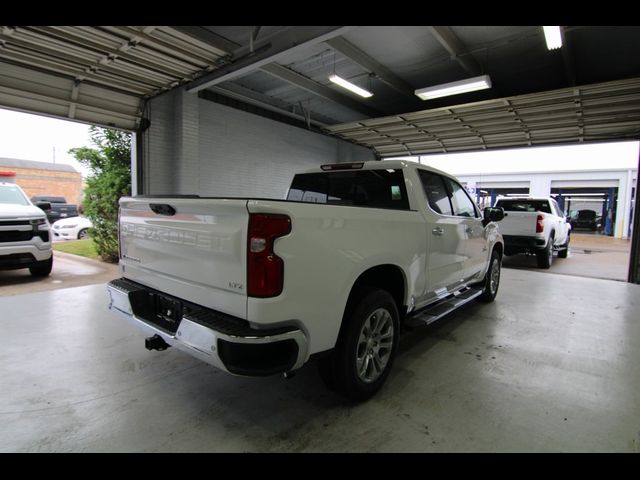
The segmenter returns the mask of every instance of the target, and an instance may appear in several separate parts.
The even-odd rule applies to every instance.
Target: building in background
[[[81,174],[72,165],[7,158],[0,158],[0,171],[3,175],[0,181],[13,181],[21,187],[30,198],[34,196],[64,196],[68,203],[82,205],[83,178]]]

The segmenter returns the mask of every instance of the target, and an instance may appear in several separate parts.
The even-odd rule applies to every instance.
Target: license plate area
[[[130,292],[130,301],[134,315],[173,335],[177,330],[183,315],[183,305],[181,301],[172,297],[152,291],[140,291]]]

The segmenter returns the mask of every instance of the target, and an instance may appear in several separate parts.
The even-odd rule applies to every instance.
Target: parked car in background
[[[88,238],[88,229],[93,226],[91,221],[87,218],[79,216],[73,216],[75,217],[66,218],[59,220],[53,223],[52,228],[54,238],[58,239],[79,240]]]
[[[29,268],[31,274],[36,277],[47,277],[52,270],[53,258],[50,234],[50,226],[43,210],[47,208],[49,204],[41,203],[37,206],[33,205],[23,191],[17,184],[0,182],[0,270],[7,270]]]
[[[587,229],[594,231],[598,229],[598,222],[597,213],[593,210],[587,209],[576,211],[571,212],[570,221],[572,228]]]
[[[505,213],[505,218],[500,224],[499,229],[503,236],[505,245],[505,255],[511,255],[523,253],[536,255],[538,267],[546,269],[550,268],[553,258],[553,252],[557,250],[559,258],[567,258],[569,247],[571,226],[554,199],[545,197],[501,197],[495,202],[495,206],[503,209]]]
[[[48,219],[51,224],[62,218],[75,217],[79,215],[78,206],[75,204],[68,204],[64,196],[35,196],[30,199],[34,204],[41,202],[47,202],[51,204],[51,209],[45,211]]]

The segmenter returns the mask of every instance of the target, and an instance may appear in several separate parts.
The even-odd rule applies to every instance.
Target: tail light
[[[274,240],[291,232],[291,219],[285,215],[259,214],[250,214],[249,221],[247,251],[247,292],[249,296],[265,298],[277,296],[282,292],[284,277],[284,261],[273,252]]]
[[[543,233],[544,229],[544,218],[542,215],[538,215],[537,218],[536,229],[536,233]]]

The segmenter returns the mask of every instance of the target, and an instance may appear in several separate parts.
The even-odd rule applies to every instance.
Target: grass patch
[[[53,243],[53,248],[54,250],[99,260],[101,260],[96,250],[93,240],[90,237],[89,239],[77,240],[73,240],[62,242]]]

